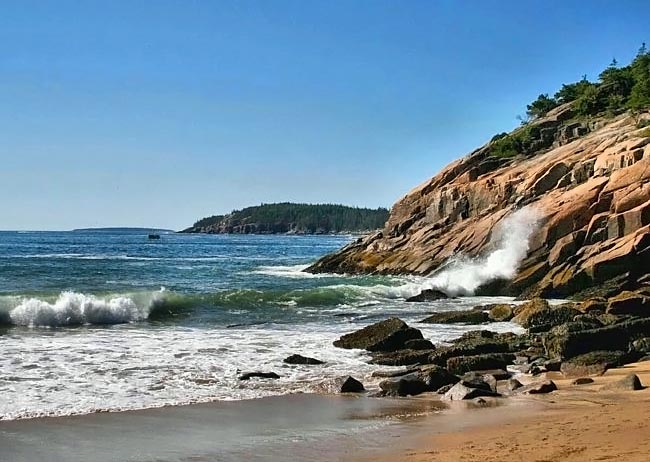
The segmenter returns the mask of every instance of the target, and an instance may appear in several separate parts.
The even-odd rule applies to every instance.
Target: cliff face
[[[650,139],[647,129],[636,128],[639,120],[650,120],[650,112],[636,117],[623,115],[610,119],[570,124],[571,108],[565,104],[527,128],[536,135],[529,141],[531,155],[500,159],[491,155],[494,143],[490,143],[448,166],[433,178],[411,191],[394,205],[384,229],[318,261],[308,270],[315,272],[379,273],[429,275],[456,254],[478,257],[490,251],[490,239],[496,224],[515,210],[524,206],[534,207],[540,216],[540,225],[530,238],[529,249],[514,278],[493,291],[518,295],[523,292],[549,296],[567,296],[594,286],[613,284],[618,288],[645,282],[650,264]]]

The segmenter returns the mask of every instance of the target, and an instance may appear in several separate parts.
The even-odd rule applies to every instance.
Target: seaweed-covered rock
[[[418,364],[428,364],[432,362],[431,357],[437,350],[422,350],[405,349],[391,352],[376,352],[372,353],[372,358],[369,363],[374,364],[388,366],[406,366]]]
[[[421,321],[422,323],[445,324],[463,323],[464,324],[480,324],[489,321],[489,316],[486,312],[475,310],[465,310],[463,311],[447,311],[434,313]]]
[[[514,315],[513,309],[513,305],[507,304],[494,304],[485,306],[484,309],[490,310],[488,315],[490,320],[498,322],[510,321]]]
[[[344,335],[339,339],[334,342],[334,346],[349,349],[365,349],[369,351],[384,351],[388,352],[403,349],[406,341],[414,339],[422,339],[423,337],[420,330],[410,327],[404,322],[397,318],[389,318],[389,319],[370,325],[360,330]]]
[[[560,358],[568,359],[592,351],[602,350],[617,351],[627,351],[630,342],[641,337],[650,336],[650,317],[641,319],[633,319],[599,328],[572,332],[560,326],[553,329],[543,337],[543,344],[548,356],[552,358]]]
[[[631,345],[631,350],[637,352],[642,353],[646,353],[650,352],[650,337],[644,337],[633,341]]]
[[[557,325],[572,321],[575,316],[581,313],[571,304],[551,306],[545,300],[539,299],[535,299],[512,320],[523,327],[528,328],[532,331],[546,331]]]
[[[560,371],[567,377],[575,377],[591,375],[601,375],[610,368],[619,366],[625,363],[626,353],[622,351],[594,351],[577,356],[561,363]]]
[[[439,290],[435,289],[425,289],[417,295],[406,298],[406,302],[424,302],[433,301],[437,300],[451,298],[447,294]]]
[[[480,370],[493,369],[506,369],[507,365],[511,363],[514,359],[514,354],[508,353],[487,353],[489,354],[484,354],[468,356],[458,356],[447,359],[446,367],[451,373],[458,374],[463,374],[467,372]]]

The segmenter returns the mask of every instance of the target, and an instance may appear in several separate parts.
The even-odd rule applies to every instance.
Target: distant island
[[[304,204],[288,203],[263,204],[234,211],[226,215],[217,215],[203,218],[181,232],[186,233],[235,234],[326,234],[370,231],[383,227],[389,215],[389,210],[385,208],[372,209],[366,208],[359,208],[333,204]]]
[[[103,227],[99,228],[85,228],[73,229],[72,232],[83,232],[106,233],[131,233],[138,234],[161,233],[173,233],[176,231],[167,229],[153,228],[125,227]]]

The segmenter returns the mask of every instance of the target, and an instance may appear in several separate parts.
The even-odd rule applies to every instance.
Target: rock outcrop
[[[493,245],[491,238],[501,221],[519,208],[532,205],[540,216],[539,225],[530,238],[526,256],[510,281],[490,286],[488,292],[513,295],[565,297],[597,286],[608,295],[650,283],[647,263],[650,259],[650,138],[645,130],[637,128],[638,121],[650,119],[648,112],[635,116],[624,114],[612,119],[601,119],[581,124],[569,123],[571,107],[564,104],[522,130],[532,137],[529,143],[536,151],[510,158],[493,157],[493,141],[443,169],[439,174],[410,192],[394,205],[384,229],[319,260],[308,271],[329,272],[431,275],[451,258],[459,254],[469,257],[478,257],[489,253]]]

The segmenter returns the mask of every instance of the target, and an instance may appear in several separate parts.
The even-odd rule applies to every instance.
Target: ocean
[[[140,232],[0,232],[0,395],[0,420],[143,409],[202,402],[239,400],[298,393],[329,393],[334,378],[351,374],[373,391],[379,381],[370,374],[381,367],[368,364],[367,352],[334,348],[332,342],[342,335],[394,315],[422,330],[425,337],[436,343],[448,341],[478,326],[418,324],[431,311],[468,309],[476,305],[510,300],[502,297],[464,297],[427,303],[406,303],[405,298],[431,286],[430,278],[377,276],[313,275],[301,271],[310,263],[352,241],[353,236],[220,235],[161,234],[161,240],[150,240]],[[326,361],[322,366],[283,364],[283,358],[295,353]],[[241,381],[237,377],[248,371],[276,372],[281,378]],[[521,331],[515,324],[492,323],[480,327],[496,331]]]

